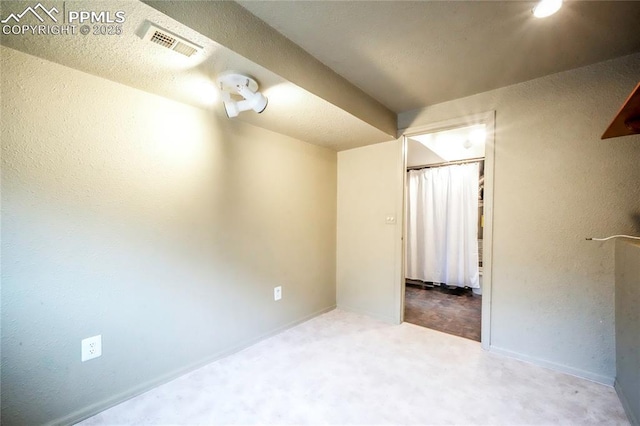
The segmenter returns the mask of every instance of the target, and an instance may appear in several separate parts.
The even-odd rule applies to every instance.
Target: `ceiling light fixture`
[[[563,3],[563,0],[540,0],[536,6],[532,10],[534,16],[538,18],[542,18],[550,16],[557,12],[561,7]]]
[[[469,137],[469,141],[473,144],[479,145],[480,144],[484,144],[486,141],[486,132],[485,127],[483,124],[482,126],[475,129],[470,132]]]
[[[238,116],[240,112],[251,110],[251,109],[258,113],[262,113],[267,107],[268,100],[262,93],[258,92],[258,84],[253,78],[237,73],[230,72],[219,75],[217,79],[217,83],[222,93],[224,107],[226,113],[229,118],[233,118]],[[232,96],[239,95],[243,100],[235,100]]]

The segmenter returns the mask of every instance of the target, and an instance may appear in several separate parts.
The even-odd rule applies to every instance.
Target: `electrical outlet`
[[[101,335],[97,335],[89,338],[83,339],[81,342],[81,361],[84,362],[102,356],[102,344]]]
[[[281,299],[282,297],[282,287],[280,286],[278,286],[274,288],[274,301],[277,301]]]

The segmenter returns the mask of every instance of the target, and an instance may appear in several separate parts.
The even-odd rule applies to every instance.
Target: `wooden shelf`
[[[624,103],[609,126],[600,139],[604,139],[630,135],[636,134],[640,134],[640,82],[638,84]]]

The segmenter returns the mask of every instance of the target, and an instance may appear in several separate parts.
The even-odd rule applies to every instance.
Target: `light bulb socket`
[[[240,111],[239,110],[237,103],[234,101],[224,101],[223,103],[226,114],[228,118],[234,118],[238,116]]]
[[[268,103],[268,98],[263,95],[259,93],[258,92],[259,96],[257,99],[257,101],[253,107],[254,111],[259,114],[263,112],[267,107]]]

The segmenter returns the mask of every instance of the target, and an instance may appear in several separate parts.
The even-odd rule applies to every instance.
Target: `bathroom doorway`
[[[487,183],[492,184],[493,160],[493,113],[486,113],[471,120],[467,119],[405,133],[406,175],[405,182],[404,295],[404,321],[439,331],[482,342],[488,346],[489,324],[484,322],[490,317],[483,309],[489,307],[490,289],[486,280],[487,260],[485,255],[488,235],[490,247],[490,209],[486,208],[492,192]]]

